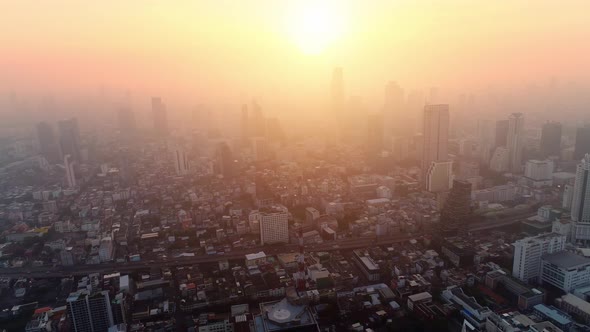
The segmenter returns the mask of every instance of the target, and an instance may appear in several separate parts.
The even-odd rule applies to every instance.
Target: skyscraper
[[[462,230],[466,230],[467,225],[471,220],[472,216],[471,203],[471,193],[472,185],[469,181],[455,180],[454,179],[451,191],[441,212],[440,221],[441,226],[440,228],[443,233],[451,232],[455,232]]]
[[[509,122],[508,120],[500,120],[496,122],[496,126],[495,145],[497,147],[503,147],[507,146],[507,141]]]
[[[590,177],[589,179],[590,171],[590,154],[586,154],[579,164],[577,166],[575,181],[574,185],[571,215],[572,220],[577,222],[588,223],[588,227],[590,227]]]
[[[71,155],[67,154],[69,155],[65,155],[64,160],[64,165],[66,172],[66,182],[68,186],[68,188],[75,188],[76,186],[76,181],[74,167],[74,162],[75,161],[71,160]]]
[[[396,136],[408,135],[412,133],[412,126],[407,124],[411,122],[408,112],[405,109],[405,101],[404,90],[395,82],[389,82],[385,89],[385,97],[383,111],[383,125],[385,132],[385,138]]]
[[[508,124],[508,128],[507,145],[509,156],[509,168],[511,172],[520,172],[522,169],[522,158],[524,143],[524,115],[521,113],[514,113],[509,116]]]
[[[168,132],[168,123],[166,105],[162,101],[160,97],[152,97],[151,103],[154,123],[154,128],[156,132],[161,135],[166,135]]]
[[[227,178],[233,176],[234,172],[234,162],[231,150],[227,143],[223,142],[217,145],[216,152],[216,173],[222,175]]]
[[[40,151],[43,156],[51,163],[60,163],[62,160],[61,148],[53,129],[51,125],[45,122],[40,122],[37,126],[37,136],[39,144]]]
[[[68,315],[71,321],[74,332],[106,332],[110,326],[114,324],[108,291],[97,292],[92,294],[86,291],[78,291],[80,292],[70,294],[67,300],[67,305]]]
[[[174,153],[174,159],[175,171],[177,175],[185,175],[189,173],[190,169],[190,163],[187,157],[186,151],[179,147],[174,150],[173,155]]]
[[[426,184],[426,174],[433,161],[446,161],[448,158],[448,142],[449,120],[449,106],[445,104],[440,104],[438,105],[426,105],[424,108],[423,131],[422,171],[423,177]]]
[[[584,158],[585,154],[590,153],[590,126],[586,126],[577,129],[576,134],[576,138],[574,152],[574,159],[577,160]]]
[[[541,152],[543,157],[546,158],[552,156],[561,156],[561,145],[562,127],[561,123],[557,122],[548,122],[543,125],[542,129],[540,147]]]
[[[447,192],[449,191],[452,185],[453,177],[452,171],[453,161],[433,161],[428,169],[426,177],[426,189],[429,191],[434,193]]]
[[[370,157],[374,157],[378,155],[382,151],[383,147],[384,137],[384,117],[382,113],[377,113],[375,114],[371,114],[368,116],[367,129],[367,145]]]
[[[74,118],[59,121],[58,125],[60,138],[60,144],[63,156],[69,154],[73,160],[80,162],[81,161],[80,142],[80,133],[77,119]]]

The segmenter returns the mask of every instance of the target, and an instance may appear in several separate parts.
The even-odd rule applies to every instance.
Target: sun
[[[299,6],[292,11],[289,20],[289,29],[293,39],[296,44],[304,54],[311,55],[321,54],[323,52],[342,36],[344,28],[344,17],[335,3],[327,1],[315,1],[299,2]]]

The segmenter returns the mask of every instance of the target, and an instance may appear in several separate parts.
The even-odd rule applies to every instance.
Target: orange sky
[[[435,86],[468,91],[487,86],[523,85],[533,81],[545,81],[553,75],[563,79],[588,80],[590,71],[590,4],[586,0],[568,1],[389,0],[349,0],[331,1],[328,6],[345,19],[345,31],[326,51],[317,55],[303,55],[285,25],[299,5],[297,1],[265,0],[160,1],[140,0],[103,0],[99,1],[59,0],[7,0],[0,3],[0,92],[68,94],[95,91],[100,84],[115,89],[130,89],[135,96],[159,95],[192,103],[207,102],[240,102],[253,96],[278,104],[303,99],[315,100],[326,95],[332,66],[344,66],[347,92],[380,103],[386,81],[395,80],[407,88]]]

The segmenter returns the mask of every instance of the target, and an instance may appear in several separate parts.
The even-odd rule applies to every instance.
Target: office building
[[[165,105],[160,97],[152,97],[151,102],[152,112],[154,124],[154,129],[157,134],[163,135],[167,134],[169,129],[168,126],[168,121],[166,105]]]
[[[553,157],[559,157],[561,154],[561,145],[562,127],[561,123],[557,122],[548,122],[543,125],[541,135],[540,147],[541,153],[544,158]]]
[[[190,169],[190,162],[187,157],[186,151],[184,149],[180,148],[176,148],[173,153],[175,171],[177,175],[185,175],[189,173]]]
[[[114,324],[108,291],[98,292],[91,294],[87,291],[80,291],[69,295],[67,302],[67,308],[72,330],[76,332],[106,332],[110,326]]]
[[[444,192],[448,192],[452,186],[453,176],[452,168],[454,162],[450,161],[433,161],[427,171],[426,176],[426,189],[431,192],[436,193]]]
[[[289,243],[288,220],[288,212],[275,209],[265,211],[261,210],[259,218],[260,222],[260,237],[262,245],[266,244],[285,243]]]
[[[70,188],[75,188],[77,183],[76,184],[75,170],[74,166],[75,162],[72,160],[71,155],[67,154],[64,158],[64,165],[66,173],[66,183],[69,189]]]
[[[555,301],[558,308],[573,316],[578,318],[581,323],[588,325],[590,325],[590,303],[572,294],[567,294],[559,298]]]
[[[571,213],[571,219],[576,222],[573,237],[576,241],[590,241],[590,159],[590,154],[586,154],[579,164],[577,165],[576,176],[572,194]]]
[[[495,146],[498,147],[506,147],[507,145],[508,130],[509,126],[509,121],[507,120],[500,120],[496,122],[495,142]]]
[[[79,162],[81,161],[80,140],[80,133],[77,118],[70,118],[72,119],[63,120],[58,122],[58,126],[60,139],[60,144],[61,150],[63,155],[70,155],[72,160]]]
[[[383,124],[384,117],[382,113],[377,113],[375,114],[371,114],[368,116],[367,129],[367,150],[369,153],[369,157],[373,158],[379,155],[383,149],[384,135],[384,122]]]
[[[542,284],[549,284],[566,292],[571,292],[575,289],[590,284],[590,259],[567,251],[563,251],[542,256],[541,275]]]
[[[494,151],[490,161],[490,169],[496,172],[502,173],[507,171],[509,167],[509,150],[505,147],[497,147]]]
[[[536,236],[524,238],[516,241],[513,245],[515,249],[514,254],[513,268],[512,275],[522,281],[527,282],[538,282],[541,275],[541,261],[543,255],[559,252],[565,250],[566,236],[554,233],[548,233]]]
[[[458,180],[454,180],[453,185],[445,204],[441,212],[440,221],[442,232],[455,232],[462,229],[466,229],[468,224],[471,220],[472,216],[471,203],[471,190],[472,186],[470,182]]]
[[[590,153],[590,126],[585,126],[577,129],[576,134],[574,151],[573,156],[574,160],[579,160],[584,158],[585,154]]]
[[[507,145],[509,156],[509,170],[516,173],[521,172],[522,166],[522,157],[524,145],[524,115],[521,113],[514,113],[509,116],[508,124],[508,128]]]
[[[37,136],[39,144],[40,153],[44,156],[49,163],[56,164],[62,162],[62,154],[61,147],[56,136],[52,126],[45,122],[40,122],[37,126]]]
[[[227,178],[232,177],[234,173],[235,163],[233,157],[232,152],[228,144],[224,142],[218,144],[216,151],[216,174],[222,175],[222,176]]]
[[[525,165],[525,171],[524,176],[526,181],[528,185],[534,187],[551,186],[553,183],[553,178],[554,162],[551,160],[545,160],[541,161],[537,160],[528,160]]]
[[[422,163],[422,171],[424,182],[427,183],[426,179],[426,175],[430,166],[436,161],[446,161],[448,158],[448,142],[449,120],[449,106],[444,104],[438,105],[428,105],[424,107],[423,132]]]

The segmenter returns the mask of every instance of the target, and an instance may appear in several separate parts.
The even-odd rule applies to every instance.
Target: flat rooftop
[[[589,258],[566,251],[545,255],[542,258],[543,260],[548,262],[561,268],[568,269],[576,268],[590,264],[590,258]]]

